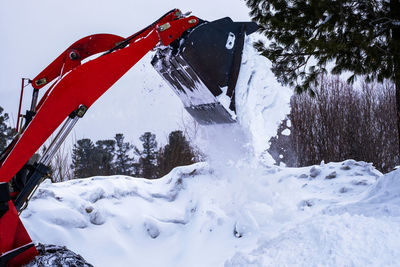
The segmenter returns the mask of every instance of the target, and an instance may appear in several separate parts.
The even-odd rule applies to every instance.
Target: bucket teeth
[[[225,18],[212,22],[200,21],[199,25],[185,33],[182,37],[166,48],[159,48],[152,60],[152,65],[180,98],[186,110],[201,124],[212,124],[231,123],[235,122],[235,89],[240,67],[245,34],[250,34],[257,29],[257,24],[249,22],[234,22],[229,18]],[[227,101],[219,102],[218,97],[230,98],[230,103],[226,105]]]
[[[220,124],[233,123],[236,121],[230,113],[226,109],[222,104],[218,102],[203,104],[190,106],[185,108],[188,112],[198,123],[203,125],[214,124]]]

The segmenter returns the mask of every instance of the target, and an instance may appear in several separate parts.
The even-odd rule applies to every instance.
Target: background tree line
[[[137,147],[126,141],[124,135],[120,133],[115,135],[114,139],[96,141],[94,144],[92,140],[86,138],[78,140],[75,144],[72,150],[72,162],[71,166],[74,178],[79,178],[98,175],[125,175],[141,177],[152,179],[164,176],[175,167],[192,164],[198,161],[200,155],[197,151],[189,142],[182,131],[174,131],[169,134],[168,142],[165,146],[159,147],[156,140],[156,135],[150,132],[146,132],[139,138],[142,144],[142,147]]]
[[[311,91],[318,84],[320,75],[325,75],[329,72],[334,75],[345,73],[351,74],[347,80],[350,84],[358,77],[363,77],[369,82],[375,81],[383,83],[387,80],[392,81],[396,93],[388,92],[383,93],[394,95],[392,103],[397,113],[391,113],[396,124],[389,123],[397,127],[397,155],[400,155],[400,0],[371,1],[359,0],[327,0],[309,1],[287,0],[246,0],[252,18],[259,26],[259,32],[266,36],[270,41],[259,40],[255,45],[262,55],[270,59],[272,63],[271,70],[282,84],[291,86],[298,92]],[[369,146],[376,146],[377,140],[370,144],[365,143],[366,150],[370,150]],[[364,100],[378,100],[381,96],[374,96]],[[320,147],[310,149],[318,151],[327,149]],[[368,118],[373,119],[372,115],[362,114]],[[380,138],[379,133],[374,133],[376,138]]]
[[[362,82],[357,86],[350,85],[336,76],[321,76],[317,86],[312,87],[315,96],[306,93],[294,95],[291,100],[291,112],[281,124],[275,137],[271,138],[269,152],[278,163],[284,162],[287,166],[296,167],[317,164],[323,160],[327,162],[351,159],[360,160],[374,163],[375,167],[384,172],[391,171],[395,166],[400,164],[400,160],[397,153],[397,131],[396,122],[392,118],[396,115],[395,96],[395,87],[393,82],[375,83]],[[116,134],[114,139],[94,141],[87,139],[80,139],[75,143],[72,153],[72,165],[68,154],[64,153],[65,147],[56,155],[52,165],[54,180],[61,181],[76,178],[98,175],[110,175],[119,174],[150,178],[161,177],[177,166],[191,164],[199,160],[200,154],[190,143],[184,134],[180,130],[169,133],[168,142],[165,146],[158,147],[154,133],[146,132],[140,137],[141,147],[136,147],[125,141],[123,134]],[[0,107],[0,147],[2,151],[11,139],[13,131],[6,123],[8,116]]]
[[[141,142],[141,147],[137,147],[126,141],[124,135],[120,133],[116,134],[113,139],[101,140],[94,142],[88,138],[84,138],[76,141],[70,153],[64,144],[56,154],[51,164],[52,182],[58,182],[72,179],[100,175],[126,175],[142,177],[152,179],[164,176],[175,167],[192,164],[200,160],[201,154],[190,142],[186,136],[182,131],[174,131],[169,134],[167,145],[159,147],[156,140],[156,135],[150,132],[145,132],[139,139]],[[0,153],[4,151],[15,135],[15,130],[8,125],[9,117],[7,113],[3,113],[3,108],[0,106]],[[41,149],[45,151],[45,145]]]
[[[15,133],[15,130],[9,126],[8,125],[7,123],[9,118],[8,113],[3,113],[4,110],[1,106],[0,109],[0,153],[5,150],[5,149],[7,146],[9,141],[11,141]]]
[[[399,162],[397,150],[397,128],[396,121],[392,118],[396,116],[395,93],[394,82],[374,83],[361,82],[360,86],[352,86],[335,76],[320,78],[319,85],[311,88],[315,93],[314,97],[306,93],[294,95],[291,100],[291,112],[278,128],[278,135],[270,140],[271,145],[269,151],[278,163],[282,162],[293,167],[317,164],[323,160],[327,162],[349,159],[361,160],[374,163],[375,167],[384,172],[391,171]]]

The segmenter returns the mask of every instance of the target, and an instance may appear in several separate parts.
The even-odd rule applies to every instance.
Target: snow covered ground
[[[301,168],[285,168],[272,165],[272,159],[264,152],[280,121],[288,111],[289,91],[268,78],[268,62],[258,57],[247,42],[237,89],[237,113],[240,124],[201,127],[195,143],[207,154],[207,162],[177,168],[161,179],[151,180],[123,176],[95,177],[54,184],[46,182],[41,185],[21,217],[34,241],[47,244],[64,245],[82,256],[95,266],[340,266],[398,266],[400,261],[400,169],[383,176],[371,164],[350,160]]]
[[[382,177],[370,164],[349,160],[344,162],[301,168],[261,167],[256,168],[242,165],[227,165],[225,169],[213,169],[208,163],[200,163],[175,169],[165,177],[153,181],[122,176],[88,178],[56,184],[44,183],[22,215],[22,219],[33,239],[38,242],[63,245],[78,253],[95,266],[396,266],[400,260],[400,169]]]

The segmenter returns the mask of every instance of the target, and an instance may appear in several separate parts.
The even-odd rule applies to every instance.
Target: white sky
[[[211,0],[195,1],[191,0],[163,1],[149,0],[145,1],[113,0],[70,0],[66,1],[52,0],[1,0],[0,5],[0,32],[1,36],[0,49],[1,53],[0,66],[0,104],[11,116],[15,124],[19,97],[21,77],[33,78],[72,43],[81,38],[96,33],[112,33],[126,37],[148,25],[172,8],[180,8],[183,12],[192,11],[194,15],[209,21],[228,16],[237,22],[250,20],[244,0]],[[95,140],[111,138],[118,132],[123,132],[129,141],[136,141],[139,135],[146,131],[155,132],[162,140],[170,131],[179,127],[185,114],[178,99],[151,67],[149,55],[141,61],[101,98],[92,107],[76,127],[73,134],[77,138],[89,137]],[[28,99],[30,102],[31,87],[26,89],[26,110]]]

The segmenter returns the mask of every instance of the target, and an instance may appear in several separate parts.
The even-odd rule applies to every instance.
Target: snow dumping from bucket
[[[255,41],[261,38],[257,33],[246,37],[244,46],[240,71],[235,91],[236,93],[236,110],[237,120],[245,131],[247,132],[256,157],[263,163],[267,165],[276,163],[266,150],[269,148],[269,142],[270,138],[276,135],[278,127],[281,122],[290,111],[290,99],[293,93],[292,89],[282,86],[277,80],[271,70],[271,62],[266,58],[260,55],[253,45]]]
[[[253,45],[261,36],[254,33],[250,36],[246,36],[243,51],[241,64],[237,84],[235,88],[236,123],[207,125],[200,127],[195,140],[196,145],[206,154],[207,160],[214,169],[227,171],[225,167],[233,167],[252,166],[257,168],[258,164],[269,166],[275,164],[275,161],[267,151],[269,147],[269,140],[277,134],[278,127],[281,122],[290,111],[290,99],[293,93],[292,89],[280,85],[271,71],[271,62],[266,58],[260,55]],[[227,96],[223,94],[217,98],[222,103],[229,103],[231,99],[223,99]]]

